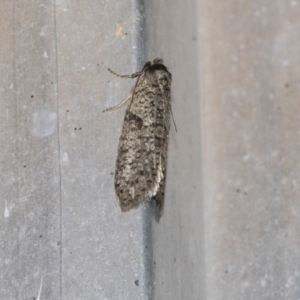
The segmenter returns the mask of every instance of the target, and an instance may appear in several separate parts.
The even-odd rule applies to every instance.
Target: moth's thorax
[[[163,69],[149,69],[145,74],[143,80],[144,86],[154,90],[158,92],[164,93],[170,91],[171,85],[172,80],[169,72]]]

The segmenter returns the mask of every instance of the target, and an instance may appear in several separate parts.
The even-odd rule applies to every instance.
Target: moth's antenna
[[[177,131],[178,133],[177,128],[174,118],[172,110],[171,104],[169,104],[170,108],[170,110],[173,122],[175,129],[176,133]]]
[[[113,71],[109,68],[107,70],[113,74],[118,77],[125,78],[134,78],[139,76],[140,74],[140,72],[137,72],[130,75],[121,75]]]

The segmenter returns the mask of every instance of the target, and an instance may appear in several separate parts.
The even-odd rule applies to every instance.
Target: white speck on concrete
[[[239,113],[236,111],[233,112],[233,117],[235,118],[239,116]]]
[[[287,281],[285,285],[285,286],[287,289],[293,287],[291,286],[295,285],[295,278],[292,276],[290,276]]]
[[[63,162],[66,163],[68,162],[68,154],[65,152],[64,151],[63,158]]]
[[[7,206],[7,202],[5,199],[5,204],[4,217],[7,218],[8,218],[10,214],[9,215],[9,210]]]
[[[265,278],[261,278],[260,283],[261,287],[265,287],[267,283],[266,279]]]
[[[290,4],[291,7],[293,7],[297,6],[298,2],[297,4],[297,1],[291,1]]]
[[[48,58],[48,54],[45,50],[44,52],[44,57],[47,58]]]
[[[45,137],[51,135],[54,131],[56,127],[57,115],[56,113],[44,108],[42,108],[35,112],[32,116],[32,133],[34,136],[41,137]]]
[[[251,155],[247,154],[243,156],[243,161],[245,162],[249,160],[250,156]]]
[[[42,27],[40,31],[40,36],[45,36],[46,34],[47,26],[46,25]]]
[[[42,276],[40,284],[39,292],[38,293],[37,300],[41,300],[41,296],[43,281],[43,276]]]
[[[289,66],[290,62],[287,58],[286,60],[282,61],[282,65],[285,67]]]
[[[232,61],[237,62],[239,60],[237,56],[235,56],[235,55],[231,57]]]

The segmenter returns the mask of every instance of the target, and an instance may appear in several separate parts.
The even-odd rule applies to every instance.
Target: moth
[[[172,75],[164,64],[162,59],[156,58],[152,62],[148,61],[140,71],[130,75],[120,75],[108,69],[112,73],[117,76],[125,78],[137,78],[135,83],[130,93],[126,99],[119,104],[103,111],[115,110],[120,107],[128,101],[130,101],[126,111],[122,130],[120,136],[115,171],[115,190],[118,203],[123,211],[127,211],[144,203],[151,200],[155,200],[159,218],[163,210],[166,176],[168,142],[170,126],[170,113],[172,116],[171,103],[171,89]]]

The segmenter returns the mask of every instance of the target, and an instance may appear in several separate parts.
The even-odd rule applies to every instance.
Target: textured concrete
[[[103,115],[102,110],[119,102],[127,95],[133,82],[129,80],[120,80],[107,71],[108,66],[121,73],[132,73],[139,69],[143,51],[139,38],[142,27],[140,9],[135,3],[126,1],[108,2],[92,1],[0,1],[1,42],[0,46],[1,88],[0,94],[1,108],[1,128],[0,132],[1,152],[1,178],[0,199],[2,206],[0,240],[0,299],[146,299],[150,299],[152,291],[151,270],[148,266],[151,254],[151,245],[147,239],[151,232],[145,207],[123,214],[116,203],[113,185],[113,175],[119,134],[125,108]]]
[[[197,7],[194,1],[171,0],[161,1],[155,1],[145,2],[146,28],[146,56],[149,60],[153,56],[163,57],[172,74],[172,107],[178,131],[176,134],[173,124],[171,124],[167,180],[167,187],[165,203],[165,212],[159,224],[153,222],[153,258],[155,263],[154,272],[154,299],[172,300],[177,299],[191,299],[196,300],[205,299],[204,272],[204,226],[202,203],[201,157],[200,142],[200,105],[197,48],[197,21],[196,17]]]
[[[32,299],[38,296],[40,288],[43,299],[59,299],[61,287],[60,283],[61,253],[60,214],[61,216],[59,158],[57,120],[58,120],[57,97],[57,71],[55,53],[55,39],[53,6],[46,1],[34,2],[24,2],[1,1],[0,6],[1,17],[0,22],[1,39],[0,52],[0,66],[1,70],[0,85],[0,101],[1,105],[0,114],[1,125],[0,136],[1,151],[0,160],[1,175],[0,188],[1,213],[0,222],[0,299]]]
[[[31,299],[172,300],[274,299],[295,300],[300,299],[300,241],[299,236],[300,188],[299,140],[300,124],[300,51],[299,36],[300,2],[276,0],[182,1],[177,0],[129,1],[11,1],[0,1],[0,149],[0,200],[2,211],[0,218],[0,299]],[[162,57],[173,75],[172,106],[178,132],[171,125],[165,209],[159,224],[152,217],[152,207],[147,205],[127,213],[121,213],[114,196],[113,176],[118,140],[125,108],[103,114],[102,110],[118,103],[126,97],[133,83],[131,79],[120,79],[107,72],[108,67],[119,73],[128,74],[139,70],[145,61],[157,57]]]
[[[200,1],[198,8],[200,41],[199,46],[201,89],[202,151],[205,210],[205,234],[207,299],[213,300],[234,299],[274,299],[296,300],[300,298],[300,241],[299,237],[300,185],[299,135],[300,131],[300,45],[299,40],[300,1],[235,1]]]
[[[194,1],[186,1],[184,5],[179,1],[147,1],[145,9],[136,1],[11,1],[0,2],[0,17],[1,119],[0,141],[1,145],[1,176],[0,199],[2,206],[0,241],[0,299],[102,299],[142,300],[147,299],[199,299],[204,289],[200,281],[204,264],[204,255],[201,249],[202,225],[200,163],[199,107],[196,48],[196,13]],[[173,110],[179,133],[171,129],[168,179],[164,216],[158,225],[152,217],[152,209],[150,205],[122,214],[116,202],[113,185],[113,176],[118,140],[125,108],[103,114],[102,110],[120,102],[128,95],[134,81],[115,77],[107,71],[108,66],[119,73],[128,74],[138,71],[147,59],[163,58],[173,75]],[[186,83],[183,78],[191,77]],[[178,33],[169,35],[174,30]]]

